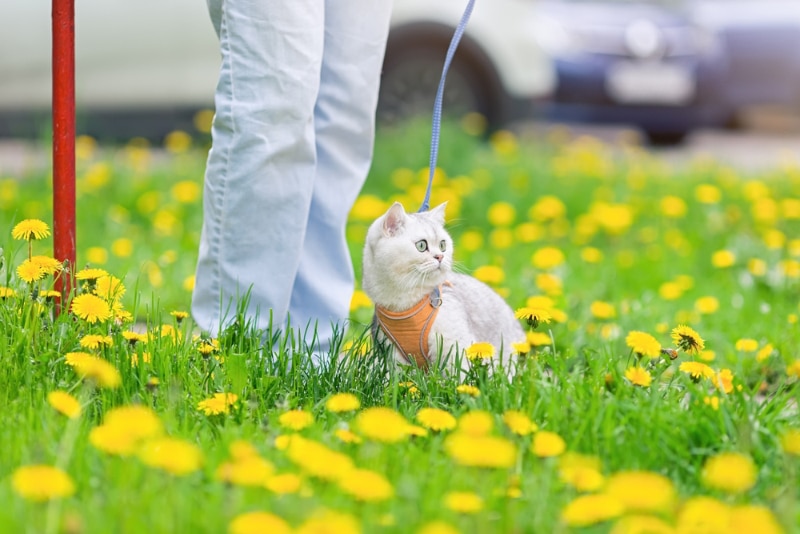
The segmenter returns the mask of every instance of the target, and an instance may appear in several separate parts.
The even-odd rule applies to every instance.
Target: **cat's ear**
[[[428,212],[431,217],[440,224],[444,226],[445,220],[445,211],[447,202],[446,201],[433,208]]]
[[[396,235],[399,231],[405,225],[406,215],[403,205],[396,201],[389,209],[384,216],[383,224],[383,228],[385,235],[390,236]]]

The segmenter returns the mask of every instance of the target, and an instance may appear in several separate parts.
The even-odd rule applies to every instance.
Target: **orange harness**
[[[375,310],[375,319],[377,324],[398,349],[409,364],[416,363],[421,369],[428,369],[428,340],[429,334],[442,302],[440,285],[432,291],[428,298],[424,298],[411,308],[400,312],[393,312],[376,305]]]

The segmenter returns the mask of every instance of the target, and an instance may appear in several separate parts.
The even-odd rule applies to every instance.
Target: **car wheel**
[[[431,116],[452,31],[448,28],[427,26],[394,30],[390,36],[383,67],[377,115],[379,123],[391,124],[416,116]],[[464,36],[448,69],[443,97],[442,114],[444,118],[459,118],[470,112],[480,113],[485,118],[490,129],[499,127],[504,119],[504,95],[490,62],[474,43]]]
[[[645,134],[649,144],[653,146],[676,146],[682,144],[685,140],[689,132],[684,131],[678,132],[662,132],[646,131]]]

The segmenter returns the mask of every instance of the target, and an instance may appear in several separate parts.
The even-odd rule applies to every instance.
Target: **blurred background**
[[[680,145],[699,132],[765,132],[770,135],[795,135],[800,129],[800,0],[559,0],[479,0],[448,76],[444,112],[447,117],[470,116],[488,130],[558,124],[624,129],[650,145]],[[110,141],[142,137],[158,142],[174,130],[197,131],[199,111],[212,109],[218,64],[217,42],[203,0],[77,0],[76,5],[76,94],[79,133]],[[430,115],[446,49],[467,1],[463,0],[396,0],[384,67],[378,114],[381,125],[389,125],[416,115]],[[48,138],[51,91],[50,0],[3,2],[0,13],[0,138]]]

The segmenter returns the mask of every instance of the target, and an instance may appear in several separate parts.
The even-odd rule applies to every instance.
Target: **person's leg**
[[[345,236],[345,226],[348,214],[366,178],[371,162],[373,148],[375,113],[380,75],[388,32],[391,0],[325,0],[325,37],[320,88],[314,117],[316,134],[317,170],[302,257],[295,281],[290,307],[291,322],[301,329],[311,322],[310,333],[316,320],[321,351],[327,350],[327,343],[332,333],[332,323],[340,324],[347,319],[354,285],[353,268]]]
[[[259,316],[259,326],[265,327],[272,309],[277,328],[285,319],[301,255],[315,175],[316,151],[313,114],[318,91],[323,45],[324,5],[318,0],[209,0],[209,11],[220,41],[222,60],[215,100],[216,111],[212,131],[212,147],[208,157],[204,190],[204,217],[192,306],[193,317],[201,328],[213,333],[233,319],[237,300],[249,293],[248,317]]]

